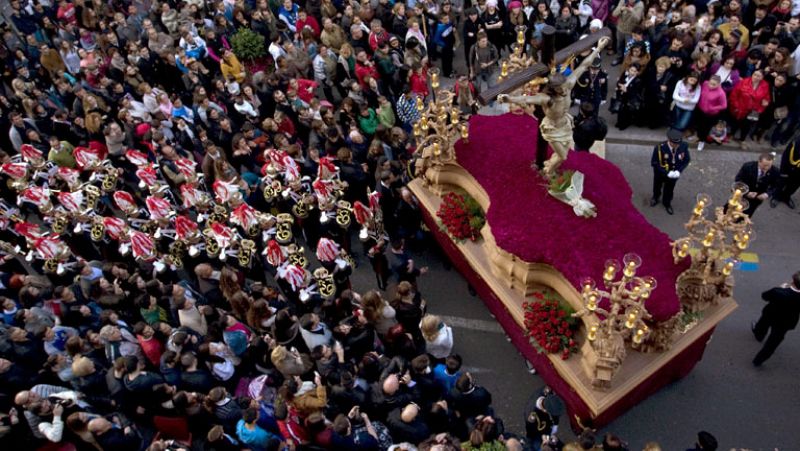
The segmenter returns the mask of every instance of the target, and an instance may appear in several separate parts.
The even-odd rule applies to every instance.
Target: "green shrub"
[[[248,28],[241,28],[231,39],[232,50],[237,57],[243,60],[251,61],[262,57],[266,55],[266,51],[265,38],[261,35]]]

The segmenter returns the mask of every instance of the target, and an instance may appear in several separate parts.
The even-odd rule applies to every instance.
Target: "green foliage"
[[[575,171],[571,170],[565,170],[550,178],[548,185],[548,190],[552,192],[556,192],[560,193],[565,192],[572,182],[571,183],[572,176]]]
[[[240,28],[231,40],[231,44],[233,52],[239,59],[251,61],[266,56],[266,46],[264,37],[248,28]]]

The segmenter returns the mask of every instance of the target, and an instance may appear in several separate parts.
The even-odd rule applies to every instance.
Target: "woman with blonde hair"
[[[453,347],[453,338],[452,329],[448,326],[436,315],[425,315],[420,322],[420,329],[424,339],[426,351],[436,359],[440,360],[445,358],[450,355]]]

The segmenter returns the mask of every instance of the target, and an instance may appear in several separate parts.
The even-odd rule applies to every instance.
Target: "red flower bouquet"
[[[524,310],[524,321],[531,344],[536,348],[539,353],[560,353],[563,360],[569,359],[570,354],[578,351],[578,346],[574,338],[577,321],[571,315],[571,309],[562,305],[553,292],[549,291],[532,293],[534,299],[523,304]]]
[[[480,206],[475,199],[468,195],[454,192],[449,192],[443,197],[443,201],[437,213],[437,217],[440,219],[442,227],[448,234],[458,241],[463,241],[467,239],[474,241],[478,239],[480,232],[486,221],[484,213]]]

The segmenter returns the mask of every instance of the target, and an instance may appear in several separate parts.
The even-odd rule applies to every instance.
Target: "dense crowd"
[[[511,49],[522,24],[531,54],[541,46],[543,25],[555,26],[557,49],[602,26],[615,28],[617,59],[627,69],[617,87],[620,128],[645,117],[716,136],[768,134],[775,144],[789,138],[796,120],[793,55],[800,35],[790,1],[721,4],[572,2],[422,1],[285,1],[12,0],[0,47],[3,60],[0,94],[0,262],[0,421],[0,441],[25,449],[370,449],[397,449],[627,449],[618,437],[585,432],[576,443],[564,445],[556,437],[563,404],[548,389],[534,397],[526,414],[526,431],[508,432],[491,407],[492,398],[453,353],[453,329],[430,313],[416,282],[428,269],[418,266],[407,249],[426,241],[419,204],[405,185],[414,175],[413,127],[430,95],[430,69],[455,79],[454,107],[466,116],[477,111],[477,90],[495,85],[500,56]],[[596,63],[575,91],[589,117],[607,100],[607,81]],[[243,29],[264,37],[264,57],[241,61],[232,48]],[[374,269],[377,290],[355,291],[348,280],[358,261]],[[702,432],[696,449],[716,449],[714,437]],[[457,47],[462,46],[467,70],[454,70]],[[657,114],[633,114],[644,108]]]

